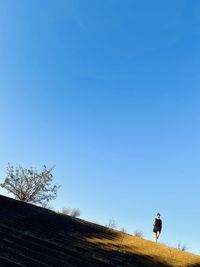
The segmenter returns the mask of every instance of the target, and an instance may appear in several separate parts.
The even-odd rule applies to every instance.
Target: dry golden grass
[[[151,241],[138,237],[116,231],[113,232],[117,232],[116,238],[112,239],[108,239],[104,237],[90,237],[85,241],[95,244],[104,249],[113,252],[117,251],[123,253],[136,254],[142,257],[142,256],[146,257],[150,256],[151,258],[155,259],[155,262],[160,262],[167,265],[179,267],[200,266],[200,257],[196,255],[186,252],[181,251],[177,249],[161,244],[157,243],[157,244]]]

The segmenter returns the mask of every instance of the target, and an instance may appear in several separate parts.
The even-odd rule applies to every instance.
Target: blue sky
[[[179,241],[185,243],[191,252],[200,253],[199,227],[200,221],[199,209],[200,167],[200,126],[199,122],[200,108],[200,78],[199,74],[200,62],[200,1],[127,1],[108,0],[86,1],[69,0],[63,1],[9,1],[0,1],[0,174],[3,181],[8,162],[26,167],[33,166],[39,169],[45,164],[50,167],[55,165],[54,174],[55,182],[62,185],[57,200],[51,204],[57,209],[64,207],[80,207],[82,218],[104,224],[112,217],[120,228],[125,227],[132,234],[137,228],[143,231],[146,238],[152,239],[152,222],[158,210],[161,214],[164,226],[161,241],[177,247]]]

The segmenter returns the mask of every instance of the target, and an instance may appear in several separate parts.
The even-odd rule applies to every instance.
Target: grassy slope
[[[0,232],[1,236],[0,243],[0,259],[12,260],[20,264],[25,262],[25,266],[40,266],[37,264],[33,265],[36,260],[55,267],[83,266],[92,267],[106,267],[111,266],[126,267],[170,267],[174,266],[181,267],[200,267],[200,257],[196,255],[180,251],[176,249],[160,244],[155,243],[147,240],[117,231],[92,223],[65,215],[61,215],[55,212],[18,201],[6,197],[0,196]]]
[[[157,243],[157,244],[151,241],[143,239],[144,238],[137,237],[127,234],[113,230],[116,234],[114,239],[110,239],[99,237],[90,237],[85,240],[97,245],[100,247],[110,251],[119,251],[126,254],[130,254],[139,255],[145,259],[149,257],[152,261],[155,260],[155,267],[157,262],[163,264],[163,266],[189,267],[200,267],[200,257],[196,255],[186,252],[181,251],[177,249],[161,244]]]

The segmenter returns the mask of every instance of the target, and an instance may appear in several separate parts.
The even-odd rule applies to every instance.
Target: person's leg
[[[157,231],[156,236],[157,239],[159,239],[160,233],[161,232]]]
[[[154,232],[154,239],[157,244],[157,232]]]

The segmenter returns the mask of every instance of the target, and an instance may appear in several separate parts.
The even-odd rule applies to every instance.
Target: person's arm
[[[162,228],[162,219],[160,222],[160,231]]]
[[[155,225],[155,220],[154,218],[153,225],[154,227]]]

